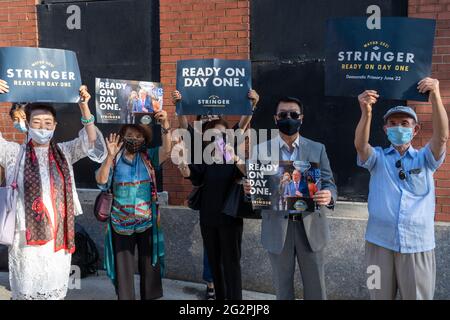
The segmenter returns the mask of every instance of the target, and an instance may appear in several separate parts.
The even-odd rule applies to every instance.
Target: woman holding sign
[[[46,300],[63,300],[67,292],[71,270],[71,256],[75,249],[74,217],[82,212],[75,185],[72,164],[83,158],[88,157],[95,162],[102,162],[106,155],[106,148],[102,134],[94,125],[94,118],[89,111],[88,102],[91,96],[84,85],[80,89],[80,101],[81,121],[84,127],[79,133],[78,137],[71,141],[60,143],[55,142],[53,135],[57,125],[55,109],[50,105],[38,103],[29,104],[26,108],[26,116],[28,132],[28,142],[22,145],[0,138],[0,165],[6,168],[7,184],[18,190],[17,202],[15,208],[15,228],[9,251],[9,276],[13,299]],[[7,92],[9,88],[0,80],[0,93]]]
[[[242,163],[231,146],[225,144],[223,135],[230,126],[222,117],[203,117],[202,135],[211,129],[216,131],[215,141],[203,145],[203,150],[213,145],[217,145],[218,155],[215,151],[212,157],[222,160],[209,164],[204,158],[202,163],[186,165],[187,159],[178,161],[180,171],[183,177],[190,179],[193,185],[201,186],[200,213],[200,226],[203,240],[212,273],[217,300],[242,300],[241,269],[240,265],[243,224],[242,218],[232,217],[222,213],[225,202],[235,181],[240,179],[244,176],[236,163]],[[252,116],[242,116],[241,121],[233,128],[245,130],[250,122]],[[188,129],[192,137],[194,137],[194,129],[188,125],[186,116],[178,116],[181,128]],[[248,98],[252,100],[253,109],[256,107],[259,97],[255,90],[251,90],[248,94]],[[173,103],[181,100],[181,94],[177,91],[172,93]],[[184,143],[180,142],[182,153],[186,155]]]
[[[135,300],[134,275],[135,248],[138,248],[138,267],[141,278],[140,291],[140,300],[147,300],[159,298],[163,295],[162,288],[161,275],[163,268],[163,240],[159,225],[160,216],[158,210],[155,171],[169,156],[171,145],[168,119],[166,111],[155,112],[155,119],[159,121],[162,127],[163,143],[161,148],[149,148],[152,138],[152,133],[147,126],[134,124],[123,125],[118,134],[111,134],[107,140],[108,156],[96,174],[96,180],[100,189],[104,191],[111,190],[113,195],[112,213],[109,220],[105,246],[105,257],[108,275],[114,282],[119,300]]]

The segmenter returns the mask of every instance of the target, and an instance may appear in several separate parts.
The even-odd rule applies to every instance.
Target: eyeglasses
[[[301,113],[294,111],[286,112],[288,111],[282,111],[277,114],[278,118],[283,119],[287,119],[288,117],[288,116],[292,119],[299,119]]]
[[[399,179],[401,180],[405,180],[406,178],[406,173],[403,169],[402,165],[401,160],[397,160],[399,161],[396,161],[395,165],[397,169],[401,169],[399,171]]]

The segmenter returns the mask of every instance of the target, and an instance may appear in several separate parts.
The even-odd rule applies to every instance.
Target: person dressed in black
[[[190,179],[195,186],[201,186],[200,215],[200,226],[213,277],[216,294],[216,299],[221,300],[227,299],[234,300],[242,300],[241,270],[240,266],[241,246],[243,227],[243,222],[241,218],[236,218],[223,214],[222,211],[227,195],[233,183],[242,178],[243,174],[234,163],[225,163],[225,156],[223,163],[203,164],[180,164],[179,167],[183,176]],[[212,127],[217,129],[228,128],[227,123],[222,119],[212,121],[207,124],[206,129]],[[237,161],[236,156],[234,155],[233,161]]]
[[[210,165],[204,158],[201,164],[187,164],[182,162],[178,165],[182,175],[190,180],[194,186],[201,186],[200,209],[200,228],[213,278],[216,296],[216,300],[242,300],[242,288],[240,260],[241,256],[241,247],[243,228],[243,218],[236,218],[222,213],[225,201],[233,184],[241,180],[243,176],[242,160],[236,154],[231,146],[223,144],[225,132],[230,127],[222,117],[203,117],[202,134],[211,128],[217,133],[210,143],[217,145],[212,154],[214,161]],[[246,130],[252,116],[242,116],[241,121],[232,128]],[[188,129],[192,137],[193,130],[184,116],[179,116],[180,127]],[[252,90],[248,94],[255,107],[259,98],[256,92]],[[173,92],[174,103],[181,98],[180,92]],[[188,153],[183,145],[183,154]]]

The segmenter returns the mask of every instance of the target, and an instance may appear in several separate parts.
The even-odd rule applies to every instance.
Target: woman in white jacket
[[[27,143],[22,145],[6,141],[0,134],[0,165],[6,169],[6,180],[8,185],[13,183],[14,168],[19,160],[19,167],[17,183],[18,191],[14,241],[9,250],[9,273],[12,299],[64,299],[67,293],[71,263],[71,255],[75,249],[74,217],[82,212],[75,185],[72,164],[87,156],[97,162],[102,162],[106,156],[106,148],[102,134],[94,125],[94,117],[89,110],[88,103],[90,96],[84,85],[80,89],[80,98],[81,121],[84,127],[73,141],[57,143],[53,140],[53,134],[57,125],[55,111],[52,106],[38,103],[29,104],[26,109],[28,136]],[[0,79],[0,93],[8,92],[8,85]]]

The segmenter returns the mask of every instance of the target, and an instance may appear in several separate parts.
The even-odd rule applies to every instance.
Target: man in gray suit
[[[261,238],[263,247],[267,250],[272,268],[277,299],[282,300],[291,300],[295,298],[294,291],[294,281],[295,261],[296,257],[300,268],[304,289],[304,299],[326,299],[323,251],[329,239],[329,230],[326,215],[326,210],[334,209],[334,202],[338,196],[329,162],[324,145],[300,136],[299,130],[303,120],[303,105],[297,98],[287,97],[279,100],[274,118],[280,135],[257,146],[252,155],[252,160],[271,161],[276,162],[280,160],[295,161],[308,161],[320,164],[321,176],[321,190],[314,195],[314,201],[322,207],[314,212],[306,212],[294,215],[286,211],[280,211],[262,210],[262,231]],[[246,194],[250,193],[250,186],[247,180],[244,186]]]

